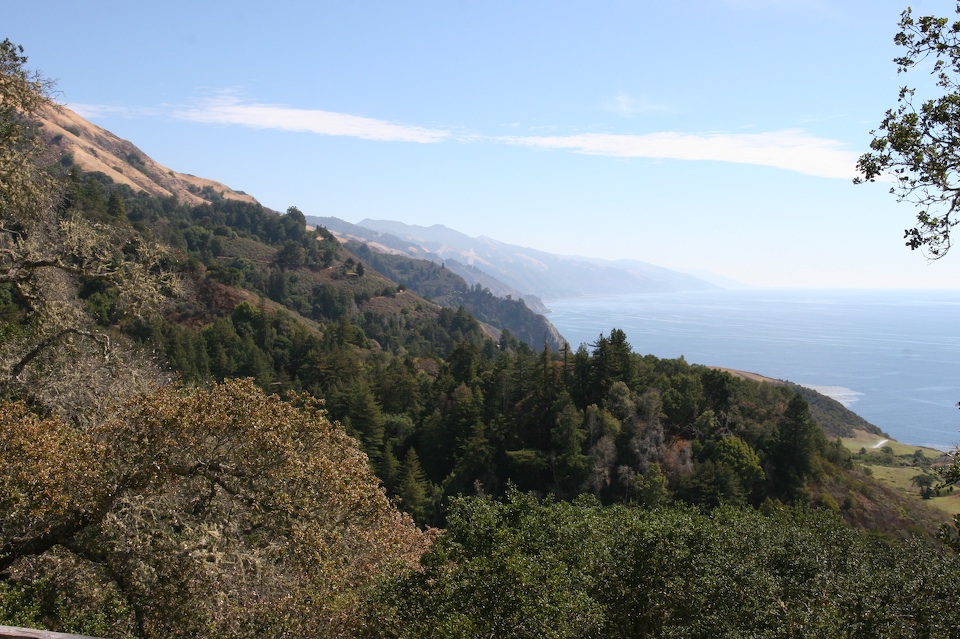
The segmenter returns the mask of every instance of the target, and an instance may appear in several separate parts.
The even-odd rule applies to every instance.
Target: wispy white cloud
[[[229,94],[203,101],[194,107],[179,109],[174,112],[175,117],[189,121],[246,126],[256,128],[308,132],[321,135],[352,137],[377,141],[394,141],[424,143],[435,143],[451,137],[451,132],[417,126],[399,124],[382,120],[323,110],[296,108],[273,104],[245,103],[236,97]]]
[[[82,117],[88,119],[92,119],[100,117],[110,117],[131,118],[154,117],[164,112],[160,109],[149,107],[136,107],[117,105],[105,105],[82,103],[67,103],[67,107]]]
[[[647,114],[657,112],[663,112],[669,110],[666,105],[654,102],[642,97],[634,97],[620,92],[611,100],[602,105],[603,110],[625,117],[632,117],[643,114]]]
[[[585,134],[562,136],[514,136],[498,138],[503,142],[522,146],[551,149],[565,149],[585,154],[619,157],[714,161],[769,166],[815,176],[835,178],[852,178],[855,174],[856,154],[846,150],[841,142],[814,136],[800,130],[784,130],[754,134],[726,134],[722,133],[698,134],[664,132],[641,135]]]
[[[821,14],[833,10],[836,3],[832,3],[827,0],[717,0],[718,5],[731,7],[736,10],[761,11],[782,9],[787,10]]]
[[[718,4],[731,6],[743,9],[765,9],[773,7],[795,7],[793,6],[803,7],[812,5],[816,6],[821,3],[817,0],[812,1],[810,0],[721,0]]]
[[[112,117],[170,117],[197,122],[236,125],[255,128],[307,132],[320,135],[353,137],[366,140],[435,143],[449,140],[463,143],[491,141],[533,148],[566,150],[584,154],[616,157],[712,161],[768,166],[815,176],[849,179],[855,175],[855,166],[858,155],[847,150],[842,142],[812,135],[799,129],[747,134],[662,132],[639,135],[595,133],[568,135],[525,135],[492,137],[404,124],[325,110],[296,108],[281,105],[246,102],[230,91],[188,107],[147,108],[70,103],[70,108],[85,118]],[[653,109],[653,105],[619,95],[619,109],[625,113]]]

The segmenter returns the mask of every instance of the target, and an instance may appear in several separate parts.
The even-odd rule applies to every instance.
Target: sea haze
[[[960,290],[936,291],[878,290],[763,290],[722,290],[665,294],[612,296],[551,300],[549,318],[575,349],[580,343],[591,344],[615,327],[624,330],[635,352],[666,358],[684,357],[690,363],[729,367],[810,386],[837,399],[899,441],[948,449],[960,442],[960,321]]]

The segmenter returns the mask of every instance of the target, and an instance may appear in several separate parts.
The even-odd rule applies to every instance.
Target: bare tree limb
[[[9,375],[11,379],[19,380],[20,376],[28,365],[46,349],[52,346],[71,334],[88,338],[100,344],[106,357],[110,347],[110,340],[109,336],[99,333],[71,327],[61,330],[49,336],[40,342],[23,356],[10,370]]]

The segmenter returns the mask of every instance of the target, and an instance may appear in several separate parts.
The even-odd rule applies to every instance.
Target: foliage
[[[131,631],[141,637],[241,636],[348,636],[356,630],[354,610],[362,584],[400,560],[413,561],[425,547],[426,538],[390,505],[353,439],[326,419],[316,400],[301,395],[286,402],[258,391],[250,381],[234,381],[204,389],[163,388],[129,402],[115,417],[82,434],[60,422],[35,418],[20,404],[2,406],[3,458],[10,461],[0,471],[0,501],[3,505],[0,569],[9,570],[14,583],[63,578],[56,568],[67,560],[86,566],[90,583],[60,583],[68,599],[91,597],[90,592],[118,592],[132,614],[113,620],[113,631]],[[57,619],[43,620],[56,627]]]
[[[507,330],[514,336],[532,348],[538,349],[546,342],[552,350],[559,350],[563,345],[563,340],[546,318],[527,307],[523,300],[498,297],[479,284],[470,287],[463,278],[450,270],[430,261],[413,259],[404,256],[375,252],[365,243],[349,242],[347,248],[366,261],[369,266],[394,281],[439,305],[455,309],[462,307],[478,320],[501,330]]]
[[[930,71],[935,87],[924,87],[935,95],[924,100],[918,97],[916,88],[901,87],[897,107],[887,111],[870,145],[872,151],[861,156],[857,165],[861,177],[855,181],[873,181],[890,172],[896,184],[890,190],[899,200],[910,202],[919,208],[916,226],[904,232],[910,249],[923,249],[933,259],[946,255],[951,245],[951,230],[957,223],[956,214],[960,201],[960,180],[957,151],[960,146],[960,20],[951,21],[947,17],[927,16],[914,18],[910,8],[903,12],[894,42],[904,50],[895,60],[899,74],[918,69]],[[960,2],[956,11],[960,15]]]
[[[317,331],[298,323],[295,315],[244,301],[229,315],[212,321],[197,332],[158,322],[138,329],[138,337],[154,344],[187,380],[253,375],[263,388],[305,389],[326,399],[332,417],[342,422],[361,443],[389,493],[421,523],[444,525],[445,499],[461,494],[501,494],[508,481],[542,496],[551,493],[568,500],[589,492],[605,503],[630,502],[656,504],[676,499],[711,507],[723,504],[760,504],[768,498],[789,502],[818,502],[820,491],[852,463],[843,448],[826,441],[804,402],[786,386],[754,383],[713,369],[632,353],[622,330],[599,338],[593,350],[554,354],[547,349],[537,355],[520,345],[504,350],[490,349],[467,312],[442,309],[434,322],[422,324],[433,333],[416,356],[369,351],[371,340],[390,345],[407,319],[378,325],[376,316],[364,316],[362,325],[350,322],[348,313]],[[895,533],[901,518],[893,515],[883,529]],[[845,492],[830,484],[836,500],[843,501]],[[822,483],[813,493],[807,488],[814,479]],[[859,516],[853,508],[843,514]]]
[[[7,39],[0,42],[0,227],[8,226],[11,218],[31,217],[49,206],[51,198],[51,182],[36,161],[43,151],[42,141],[37,132],[34,118],[41,109],[48,106],[51,85],[38,74],[30,72],[26,67],[27,58],[23,54],[23,48]]]
[[[127,354],[119,354],[109,365],[113,373],[126,369],[126,374],[101,376],[114,344],[95,324],[111,312],[115,318],[141,316],[157,308],[163,300],[179,289],[179,279],[170,274],[167,249],[119,225],[107,226],[90,220],[79,208],[67,208],[61,196],[64,185],[45,170],[36,117],[41,109],[53,108],[47,97],[48,85],[27,71],[21,49],[6,41],[0,44],[0,208],[0,282],[17,309],[6,338],[0,344],[0,393],[10,397],[20,397],[69,419],[91,422],[103,415],[96,407],[136,390],[142,368]],[[93,301],[90,310],[100,315],[96,320],[87,313],[79,297],[81,281],[100,284],[101,297]],[[77,376],[87,378],[84,385],[76,386]]]
[[[954,636],[960,613],[949,603],[960,568],[957,560],[916,544],[883,547],[830,514],[776,508],[767,513],[726,507],[707,514],[684,506],[649,510],[621,506],[603,507],[593,499],[538,503],[532,496],[513,492],[503,504],[484,497],[454,500],[445,533],[422,561],[422,568],[384,583],[368,609],[370,636],[379,637],[761,637],[837,637],[917,637]]]

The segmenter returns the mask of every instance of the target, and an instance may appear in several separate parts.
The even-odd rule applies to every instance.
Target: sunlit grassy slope
[[[937,468],[951,461],[943,451],[926,447],[910,445],[860,430],[855,430],[852,436],[841,439],[845,446],[855,455],[858,462],[871,470],[873,477],[911,499],[917,500],[951,515],[960,514],[960,491],[945,489],[940,490],[940,495],[925,500],[921,498],[919,487],[913,483],[913,478],[922,474],[936,474]],[[917,451],[923,452],[922,459]]]

